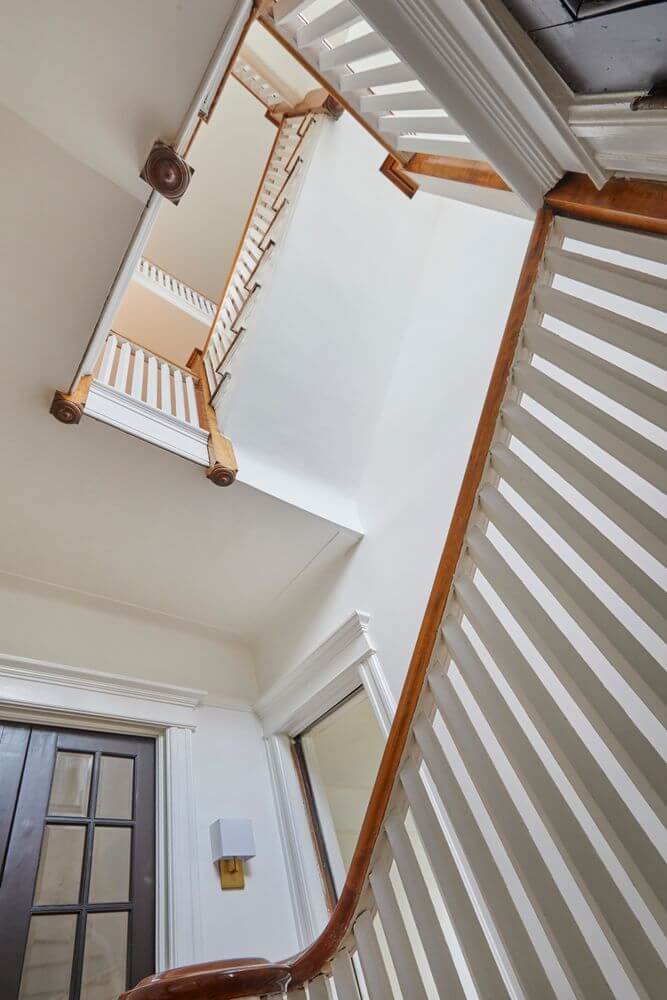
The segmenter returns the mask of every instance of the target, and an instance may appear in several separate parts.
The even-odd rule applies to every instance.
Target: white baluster
[[[149,406],[157,407],[157,360],[153,355],[149,355],[147,366],[147,402]]]
[[[137,399],[141,399],[143,390],[144,364],[144,351],[140,349],[136,349],[134,356],[134,365],[132,374],[131,395]]]
[[[124,392],[126,391],[127,379],[132,348],[132,346],[128,341],[124,341],[121,346],[119,360],[114,384],[115,388]]]
[[[185,421],[185,402],[183,382],[183,378],[180,369],[176,368],[173,373],[174,396],[175,402],[175,416],[181,420]]]
[[[107,339],[102,363],[98,377],[99,381],[106,384],[110,384],[110,378],[112,369],[117,347],[117,338],[115,334],[111,334]]]
[[[160,362],[160,409],[164,412],[172,414],[171,391],[171,376],[169,365],[165,362]]]
[[[185,374],[185,389],[188,407],[188,422],[194,426],[199,426],[199,418],[194,385],[194,381],[191,375]]]

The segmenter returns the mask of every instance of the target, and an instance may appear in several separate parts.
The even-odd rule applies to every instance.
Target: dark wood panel
[[[6,853],[15,813],[15,806],[26,754],[30,732],[29,727],[8,723],[0,723],[0,885],[2,881]]]
[[[525,30],[529,31],[574,20],[572,14],[563,0],[503,0],[504,6],[510,11]]]

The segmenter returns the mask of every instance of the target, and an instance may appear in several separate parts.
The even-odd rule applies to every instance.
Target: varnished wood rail
[[[219,1000],[279,992],[286,981],[292,986],[306,982],[324,968],[339,948],[346,934],[363,890],[371,858],[379,835],[406,746],[458,561],[470,515],[485,466],[517,343],[553,216],[551,209],[544,209],[537,217],[525,257],[451,523],[401,695],[344,887],[326,928],[311,946],[285,963],[256,965],[241,970],[226,962],[183,968],[152,977],[124,996],[129,1000],[165,1000],[177,994],[180,1000]],[[178,991],[173,990],[179,972]]]
[[[624,794],[568,720],[559,686],[544,686],[478,586],[474,570],[480,572],[576,703],[657,818],[664,815],[664,761],[638,720],[629,716],[545,607],[480,526],[490,522],[602,653],[658,721],[664,717],[666,684],[658,663],[629,627],[542,537],[499,487],[504,481],[660,636],[667,636],[664,591],[643,569],[538,473],[545,462],[648,552],[667,556],[659,511],[627,489],[623,481],[567,433],[561,438],[522,399],[522,393],[642,477],[651,488],[667,483],[664,454],[648,432],[641,434],[596,405],[600,391],[657,427],[667,428],[667,396],[660,386],[605,356],[605,345],[619,345],[629,356],[667,369],[661,330],[600,305],[600,291],[621,295],[629,307],[644,304],[667,313],[667,244],[656,236],[664,233],[664,187],[626,184],[576,202],[579,180],[570,178],[552,192],[534,225],[448,533],[395,716],[343,891],[324,931],[306,950],[279,964],[252,959],[187,967],[152,976],[125,995],[126,1000],[216,1000],[295,993],[307,983],[312,997],[328,996],[324,978],[332,973],[340,1000],[360,1000],[350,955],[356,950],[371,1000],[387,1000],[393,993],[372,921],[378,913],[404,1000],[426,1000],[426,992],[388,872],[395,862],[424,945],[424,953],[440,997],[464,996],[455,960],[439,924],[404,823],[409,807],[479,995],[509,999],[508,967],[525,997],[560,998],[565,980],[574,995],[611,998],[662,996],[664,973],[659,946],[629,905],[636,892],[658,922],[665,917],[659,889],[664,872],[656,845]],[[469,717],[446,666],[452,661],[539,814],[578,887],[611,948],[604,954],[566,904],[564,891],[540,850],[542,834],[527,828],[474,719]],[[547,770],[520,717],[511,713],[459,622],[458,612],[468,620],[567,778],[575,781],[581,805],[602,824],[609,844],[633,875],[633,890],[620,889],[555,777]],[[436,710],[461,757],[527,896],[532,896],[549,939],[533,935],[512,894],[452,771],[451,757],[431,723]],[[429,791],[429,779],[442,800],[489,912],[502,952],[494,951],[444,836]],[[579,346],[541,323],[544,313],[582,330],[589,339]],[[578,296],[554,279],[571,277],[576,267],[592,290]],[[536,454],[537,464],[507,445],[512,436]],[[568,387],[571,374],[585,384],[582,396]],[[630,229],[615,227],[641,217],[645,222]],[[609,250],[625,255],[621,262],[608,260]],[[597,340],[599,355],[590,351],[590,337]]]

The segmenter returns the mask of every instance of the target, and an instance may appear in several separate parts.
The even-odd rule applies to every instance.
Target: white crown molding
[[[267,735],[280,731],[292,734],[299,729],[304,728],[326,709],[321,706],[333,698],[340,700],[345,694],[338,696],[338,687],[347,687],[345,676],[375,652],[368,635],[369,615],[356,610],[337,630],[330,635],[296,667],[277,681],[255,702],[255,710],[262,723]],[[357,677],[356,686],[360,683]]]
[[[0,677],[14,677],[29,681],[46,683],[63,687],[75,688],[164,703],[177,706],[198,707],[206,697],[207,692],[199,689],[182,687],[95,670],[0,653]]]
[[[386,38],[398,55],[415,70],[424,85],[463,127],[472,142],[480,148],[513,189],[534,209],[540,208],[543,196],[567,170],[583,170],[599,186],[608,176],[591,155],[585,143],[572,132],[565,117],[568,92],[542,55],[500,2],[489,0],[357,0],[356,5],[376,31]]]
[[[576,95],[569,107],[568,120],[574,134],[587,141],[600,165],[613,172],[663,179],[667,174],[667,110],[631,111],[630,104],[638,93],[631,92],[614,94]]]

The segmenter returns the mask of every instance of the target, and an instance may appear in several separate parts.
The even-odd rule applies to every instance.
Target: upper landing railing
[[[284,962],[230,961],[176,969],[149,978],[125,995],[128,1000],[199,1000],[286,995],[314,1000],[467,1000],[471,997],[499,1000],[658,1000],[664,996],[667,937],[665,842],[667,771],[666,701],[667,459],[667,219],[661,185],[615,181],[601,194],[576,179],[553,191],[536,221],[429,601],[344,889],[327,926],[311,947]]]
[[[135,273],[134,280],[151,291],[161,296],[202,322],[210,324],[216,312],[216,303],[146,258],[142,257],[139,262]]]

